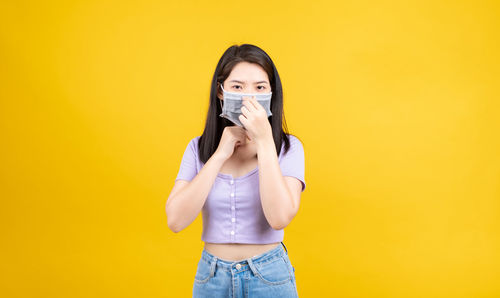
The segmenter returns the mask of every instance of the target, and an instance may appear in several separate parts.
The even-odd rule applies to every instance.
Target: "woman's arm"
[[[251,139],[255,140],[257,147],[259,174],[259,187],[263,212],[268,222],[273,229],[280,230],[287,226],[291,221],[298,211],[302,186],[302,182],[298,179],[294,177],[283,176],[278,159],[270,123],[266,112],[262,106],[257,101],[255,97],[248,98],[243,96],[242,114],[239,119],[247,130]]]
[[[201,210],[212,188],[218,173],[227,159],[231,157],[234,152],[235,145],[244,141],[246,137],[245,130],[238,126],[226,126],[223,131],[217,148],[198,173],[196,165],[198,145],[194,138],[186,149],[182,160],[177,182],[176,182],[166,203],[166,210],[169,228],[174,232],[179,232],[193,222]],[[180,180],[184,177],[184,181]]]
[[[259,174],[259,187],[262,205],[264,214],[268,222],[272,228],[277,230],[282,229],[288,225],[294,217],[298,211],[302,186],[301,182],[297,178],[293,177],[283,176],[280,167],[274,142],[271,136],[256,142],[257,147]]]
[[[199,214],[212,187],[217,175],[226,159],[216,152],[210,158],[201,169],[197,175],[190,181],[182,180],[177,180],[166,202],[166,209],[168,226],[172,231],[176,233],[182,230],[191,224]]]

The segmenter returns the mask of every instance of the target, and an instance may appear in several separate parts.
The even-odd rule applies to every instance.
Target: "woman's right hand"
[[[217,150],[214,154],[217,154],[225,160],[232,156],[233,153],[236,146],[238,146],[246,142],[247,134],[246,130],[242,127],[236,125],[234,126],[226,126],[223,131]]]

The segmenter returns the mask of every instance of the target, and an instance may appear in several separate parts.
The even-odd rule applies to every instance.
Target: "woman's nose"
[[[245,88],[243,91],[243,93],[256,93],[259,91],[255,88]]]

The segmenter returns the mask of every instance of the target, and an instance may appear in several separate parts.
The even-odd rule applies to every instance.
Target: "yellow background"
[[[1,297],[189,297],[201,248],[201,217],[178,235],[168,230],[164,205],[174,183],[184,149],[191,138],[202,134],[207,109],[210,83],[217,62],[227,46],[250,42],[263,48],[273,58],[283,81],[288,129],[304,142],[307,185],[298,215],[285,230],[285,240],[296,274],[299,295],[308,297],[500,297],[500,159],[499,48],[500,11],[498,1],[273,1],[11,1],[0,2],[0,17],[1,233]]]

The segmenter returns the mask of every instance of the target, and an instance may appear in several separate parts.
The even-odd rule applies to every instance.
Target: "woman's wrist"
[[[275,145],[274,140],[272,137],[272,135],[271,135],[259,140],[256,140],[256,146],[258,155],[260,153],[272,151],[273,147],[275,150]]]
[[[223,154],[216,150],[212,155],[210,159],[214,159],[217,163],[223,164],[227,159]]]

